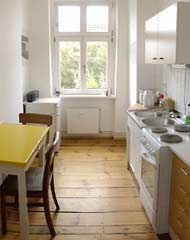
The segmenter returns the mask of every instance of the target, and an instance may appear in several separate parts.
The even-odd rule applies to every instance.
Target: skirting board
[[[62,131],[61,134],[61,136],[67,138],[71,137],[78,138],[113,138],[115,140],[125,140],[126,138],[126,137],[125,133],[117,133],[117,134],[110,132],[104,132],[97,134],[74,134],[70,135],[72,134],[67,134],[67,132],[66,131]]]
[[[178,240],[178,239],[171,228],[170,226],[169,230],[169,234],[172,240]]]
[[[112,132],[105,132],[97,134],[67,134],[66,130],[65,132],[64,130],[61,135],[63,136],[61,137],[70,138],[68,137],[81,138],[113,138],[113,136]]]
[[[126,140],[126,133],[113,133],[113,136],[114,140]]]

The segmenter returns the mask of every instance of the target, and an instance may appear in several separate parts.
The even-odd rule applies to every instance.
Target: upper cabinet
[[[172,5],[150,19],[146,21],[145,28],[146,33],[145,48],[145,62],[149,64],[190,64],[190,29],[189,25],[190,21],[190,3],[186,2],[179,2]]]
[[[145,47],[146,59],[146,63],[149,63],[156,64],[158,59],[157,55],[158,53],[158,43],[157,45],[158,33],[157,29],[158,27],[158,19],[157,15],[146,21],[146,38]]]

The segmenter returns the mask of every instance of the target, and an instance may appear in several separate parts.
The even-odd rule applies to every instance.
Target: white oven
[[[142,162],[141,175],[141,183],[140,196],[145,209],[147,214],[154,229],[157,234],[168,233],[168,213],[169,203],[170,181],[171,167],[172,159],[170,150],[167,148],[163,148],[158,145],[150,138],[143,134],[141,141],[141,158]]]

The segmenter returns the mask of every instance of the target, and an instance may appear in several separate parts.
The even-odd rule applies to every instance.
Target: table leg
[[[26,188],[26,182],[25,173],[24,171],[18,175],[18,182],[19,200],[19,217],[20,221],[21,235],[21,239],[23,240],[27,240],[29,239],[28,228],[28,210],[27,205]]]
[[[1,185],[7,176],[7,174],[1,173],[0,176],[0,185]]]
[[[39,164],[42,168],[44,166],[45,162],[45,144],[43,144],[40,149],[39,152]]]

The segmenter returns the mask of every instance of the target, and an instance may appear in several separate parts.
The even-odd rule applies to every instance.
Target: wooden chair
[[[49,127],[52,125],[53,121],[53,117],[50,115],[42,114],[26,113],[20,113],[19,116],[19,122],[25,125],[28,124],[34,124],[45,125]],[[47,152],[51,146],[50,145],[49,133],[48,131],[47,140],[46,146],[45,148],[45,152]]]
[[[54,185],[54,175],[53,171],[54,167],[54,159],[56,146],[58,142],[59,138],[59,133],[57,133],[54,142],[49,150],[46,154],[46,161],[45,168],[30,168],[26,173],[26,179],[27,197],[34,198],[38,198],[43,199],[43,201],[30,204],[27,205],[30,207],[44,207],[45,216],[49,230],[52,236],[55,236],[56,234],[52,221],[50,213],[49,198],[48,194],[50,186],[53,198],[56,208],[57,212],[60,208],[56,196]],[[2,232],[4,235],[7,231],[6,205],[11,205],[6,202],[6,196],[11,196],[18,197],[18,186],[17,177],[9,174],[0,187],[1,201],[1,212],[2,228]],[[15,203],[12,204],[15,205]]]

